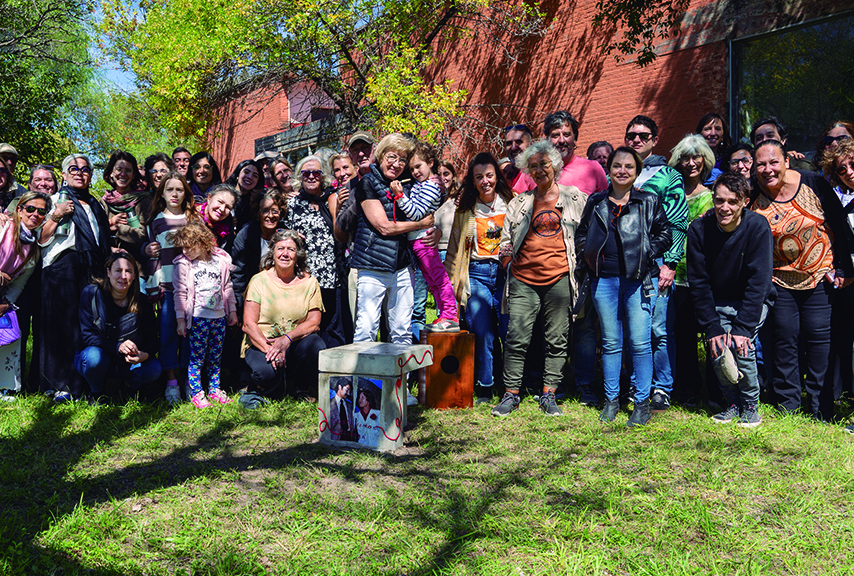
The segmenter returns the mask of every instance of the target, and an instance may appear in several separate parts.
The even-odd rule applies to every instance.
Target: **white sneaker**
[[[413,406],[418,404],[418,399],[414,396],[411,393],[407,387],[407,405],[409,406]]]
[[[165,390],[165,398],[167,402],[171,405],[173,405],[181,402],[182,400],[179,386],[175,385],[176,386],[167,386]]]

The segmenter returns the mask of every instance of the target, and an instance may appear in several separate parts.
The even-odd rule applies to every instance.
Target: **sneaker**
[[[15,402],[16,398],[14,390],[10,389],[2,389],[0,392],[0,401],[7,402]]]
[[[606,400],[604,407],[599,416],[599,420],[605,422],[613,422],[615,419],[620,409],[620,403],[618,398],[613,400]]]
[[[667,410],[670,406],[669,395],[661,390],[655,389],[651,397],[650,407],[653,412],[662,412]]]
[[[632,413],[627,422],[626,427],[630,428],[638,426],[644,426],[651,420],[650,399],[648,398],[641,402],[635,402]]]
[[[713,416],[711,420],[716,423],[728,423],[734,420],[739,417],[739,409],[734,404],[725,410]]]
[[[484,386],[477,382],[474,387],[475,404],[480,404],[491,403],[493,396],[493,386]]]
[[[459,332],[460,330],[459,322],[451,319],[438,319],[431,324],[426,325],[424,329],[429,332],[446,333],[452,333]]]
[[[167,386],[165,390],[165,398],[169,405],[174,405],[181,402],[181,395],[179,386],[175,385],[173,386]]]
[[[192,396],[191,401],[195,407],[201,409],[210,407],[211,405],[205,395],[204,391],[199,391],[196,395]]]
[[[53,399],[54,403],[59,404],[70,402],[74,399],[69,392],[65,391],[59,391],[54,394]]]
[[[497,417],[505,417],[507,416],[518,408],[521,401],[518,394],[513,394],[506,391],[501,401],[492,409],[491,414]]]
[[[417,397],[413,396],[410,390],[407,387],[406,391],[407,395],[407,406],[413,406],[418,405],[418,401]]]
[[[748,428],[759,426],[761,424],[762,420],[758,410],[758,405],[748,405],[741,411],[741,415],[737,423],[738,426]]]
[[[560,416],[563,414],[561,409],[557,406],[554,393],[552,392],[541,394],[539,401],[540,410],[549,416]]]
[[[215,401],[219,402],[221,404],[227,404],[231,402],[231,400],[220,388],[215,388],[210,390],[208,394],[208,398]]]
[[[593,391],[591,386],[587,385],[583,385],[578,387],[580,394],[579,401],[582,406],[594,407],[598,405],[598,399]]]
[[[850,425],[845,428],[844,427],[844,431],[850,434],[854,435],[854,425]]]

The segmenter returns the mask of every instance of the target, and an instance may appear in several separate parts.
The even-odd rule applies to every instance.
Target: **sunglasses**
[[[849,161],[848,163],[838,165],[836,168],[836,173],[841,176],[847,174],[848,170],[854,171],[854,162]]]
[[[47,212],[47,208],[40,208],[31,205],[27,205],[22,207],[22,208],[26,213],[31,214],[35,212],[40,216],[45,216]]]
[[[322,170],[301,170],[301,175],[304,180],[310,178],[315,179],[319,179],[322,175]]]
[[[638,138],[644,143],[648,141],[652,138],[652,132],[626,132],[625,140],[630,142]]]
[[[837,142],[851,138],[847,135],[841,135],[836,137],[828,136],[823,137],[822,141],[825,146],[829,146],[835,142]]]

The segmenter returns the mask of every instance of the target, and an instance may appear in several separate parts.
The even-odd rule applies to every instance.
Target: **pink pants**
[[[433,295],[438,311],[438,318],[458,321],[457,310],[457,305],[452,284],[441,260],[437,247],[424,245],[421,238],[410,242],[411,246],[416,257],[428,288]]]

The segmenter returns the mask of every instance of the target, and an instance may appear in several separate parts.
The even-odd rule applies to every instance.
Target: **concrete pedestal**
[[[369,448],[379,451],[392,451],[403,445],[403,429],[406,425],[407,397],[406,391],[407,373],[433,364],[432,346],[377,343],[370,342],[347,345],[321,351],[319,356],[318,401],[320,442],[325,444]]]

